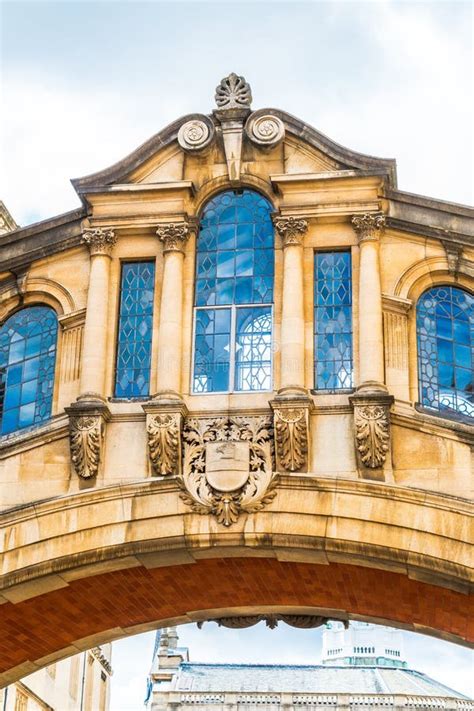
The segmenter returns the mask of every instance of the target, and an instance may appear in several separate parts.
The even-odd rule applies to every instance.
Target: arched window
[[[250,190],[221,192],[206,205],[201,219],[197,250],[195,307],[193,393],[271,390],[273,277],[274,273],[274,238],[270,204],[264,197]]]
[[[0,328],[0,399],[1,433],[6,434],[28,426],[38,424],[48,419],[51,415],[58,325],[55,310],[45,306],[33,306],[14,313]]]
[[[450,286],[436,286],[425,292],[418,301],[417,312],[418,366],[420,389],[420,402],[424,406],[445,412],[453,412],[470,417],[474,417],[473,371],[474,363],[474,296],[459,288]]]

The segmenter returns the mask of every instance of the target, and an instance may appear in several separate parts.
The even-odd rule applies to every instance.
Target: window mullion
[[[231,304],[231,309],[230,349],[229,385],[229,392],[233,392],[236,391],[235,374],[236,332],[236,312],[237,308],[235,304]]]

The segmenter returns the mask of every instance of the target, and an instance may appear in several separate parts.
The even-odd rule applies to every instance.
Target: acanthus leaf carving
[[[220,626],[232,629],[244,629],[255,625],[263,621],[269,629],[273,629],[277,628],[280,621],[290,626],[301,629],[310,629],[319,627],[331,620],[341,622],[347,630],[349,625],[348,621],[334,618],[329,618],[317,615],[298,615],[276,614],[261,614],[259,615],[246,615],[226,617],[209,620]],[[203,626],[205,621],[201,621],[196,624],[200,630]]]
[[[356,447],[360,455],[362,463],[367,467],[372,469],[383,466],[389,448],[390,436],[389,413],[388,409],[385,405],[377,404],[368,404],[364,405],[357,405],[354,410],[355,432]]]
[[[276,477],[273,470],[273,430],[271,418],[265,416],[244,418],[235,416],[207,419],[190,418],[186,421],[183,434],[184,446],[183,475],[178,481],[181,491],[180,497],[196,513],[214,515],[219,523],[228,527],[237,521],[242,512],[252,513],[260,510],[276,496]],[[243,452],[249,460],[242,462]]]
[[[164,223],[157,226],[156,233],[159,240],[163,243],[164,252],[183,252],[184,250],[185,244],[189,237],[189,223],[182,221],[184,222],[178,222]]]
[[[101,457],[104,432],[104,423],[101,415],[90,414],[70,415],[70,441],[71,459],[74,469],[79,477],[86,479],[96,477],[98,473]]]
[[[173,475],[179,473],[180,439],[181,435],[180,426],[180,414],[175,414],[166,413],[150,415],[147,419],[147,429],[149,453],[151,465],[154,474],[160,476]]]
[[[287,247],[291,245],[302,245],[304,236],[308,228],[308,220],[297,218],[293,216],[288,217],[275,217],[273,221],[275,228],[282,239],[283,247]]]
[[[293,408],[291,409],[274,409],[274,417],[275,437],[279,464],[286,470],[292,472],[301,470],[307,465],[308,443],[308,430],[306,416],[307,408]]]
[[[230,73],[227,77],[224,77],[216,88],[215,99],[217,105],[219,109],[249,108],[252,101],[252,97],[250,85],[246,82],[245,78],[234,73]]]

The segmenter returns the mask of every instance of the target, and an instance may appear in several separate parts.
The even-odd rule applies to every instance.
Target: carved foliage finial
[[[389,423],[389,410],[386,405],[378,404],[355,405],[354,412],[355,434],[356,447],[359,453],[362,463],[367,467],[373,469],[383,466],[389,449],[390,436]]]
[[[106,255],[110,256],[113,248],[117,240],[114,230],[110,228],[95,228],[91,229],[84,229],[82,237],[82,242],[88,245],[91,255]]]
[[[360,242],[369,241],[377,241],[386,224],[385,216],[381,213],[364,213],[366,214],[354,215],[352,218],[352,224],[358,236]]]
[[[104,421],[102,415],[90,414],[84,414],[80,415],[70,415],[70,441],[71,459],[73,467],[78,476],[84,479],[92,478],[97,476],[99,468],[104,434]]]
[[[273,220],[275,228],[281,237],[284,247],[291,245],[301,245],[303,242],[303,237],[307,230],[308,226],[308,220],[291,217],[277,217]]]
[[[219,109],[251,108],[252,97],[250,85],[246,81],[244,77],[232,73],[222,79],[220,83],[216,88],[215,100]]]
[[[157,227],[156,232],[158,239],[164,244],[164,252],[168,252],[172,251],[177,252],[184,252],[184,245],[189,236],[189,225],[185,222],[173,222],[161,224]]]

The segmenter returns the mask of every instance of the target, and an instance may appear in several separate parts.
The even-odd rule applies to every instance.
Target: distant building
[[[108,711],[110,703],[110,679],[112,674],[111,661],[111,644],[106,644],[50,665],[25,677],[20,681],[0,690],[0,710],[5,711]]]
[[[365,623],[354,623],[346,630],[341,623],[328,623],[323,635],[323,656],[321,665],[193,663],[189,661],[188,649],[178,647],[178,635],[175,627],[167,628],[157,633],[153,663],[149,679],[147,707],[150,711],[177,711],[198,707],[200,711],[271,710],[295,711],[299,709],[345,709],[349,711],[361,711],[365,709],[474,709],[474,702],[422,673],[408,668],[403,651],[403,639],[400,631]]]

